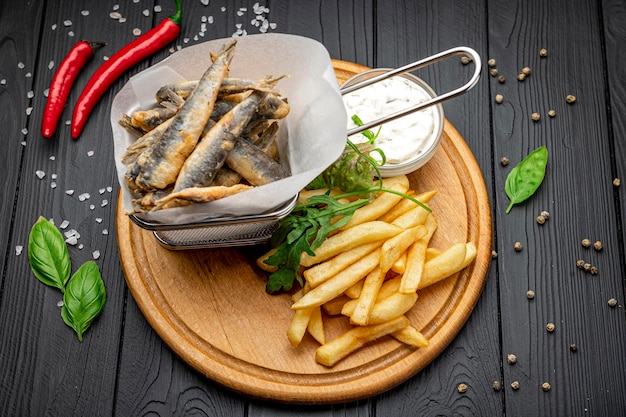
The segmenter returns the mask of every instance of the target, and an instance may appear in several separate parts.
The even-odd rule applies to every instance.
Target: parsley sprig
[[[283,290],[287,291],[291,289],[295,280],[302,286],[304,281],[299,271],[301,253],[305,252],[313,256],[314,252],[331,232],[345,225],[350,219],[356,210],[368,203],[368,199],[360,199],[347,203],[342,203],[338,200],[347,196],[347,194],[334,197],[326,194],[309,197],[306,203],[295,207],[292,212],[279,222],[279,227],[272,237],[271,245],[279,249],[264,261],[268,265],[277,267],[279,269],[270,275],[266,288],[267,293],[273,293]]]

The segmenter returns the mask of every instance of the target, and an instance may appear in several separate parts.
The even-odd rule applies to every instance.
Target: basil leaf
[[[64,302],[61,312],[61,316],[66,324],[74,329],[80,342],[82,342],[83,334],[89,327],[93,321],[103,310],[106,300],[106,290],[97,265],[94,261],[86,261],[74,274],[67,285],[63,300]]]
[[[511,171],[507,177],[505,184],[505,191],[510,200],[510,203],[506,210],[507,215],[514,205],[523,202],[534,194],[541,184],[544,178],[548,159],[548,152],[546,146],[541,146],[533,151],[517,165]]]
[[[59,289],[65,293],[65,285],[70,277],[71,269],[71,264],[68,250],[62,235],[55,225],[41,215],[32,228],[29,236],[28,249],[28,257],[31,268],[34,274],[42,283]]]

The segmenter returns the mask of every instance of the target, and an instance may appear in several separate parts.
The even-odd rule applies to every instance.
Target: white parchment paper
[[[229,76],[243,78],[258,79],[268,75],[276,76],[286,74],[290,76],[277,83],[283,97],[287,97],[291,108],[290,114],[281,122],[277,142],[281,161],[292,173],[291,177],[217,201],[135,215],[144,222],[177,225],[199,222],[210,218],[257,214],[268,212],[291,199],[314,178],[339,157],[346,143],[347,115],[339,90],[328,51],[318,41],[298,36],[272,33],[239,37]],[[210,54],[217,51],[232,39],[218,39],[184,48],[157,64],[131,78],[114,98],[111,111],[111,122],[114,140],[114,153],[124,206],[128,213],[132,210],[130,194],[124,180],[126,166],[120,162],[126,148],[137,139],[118,124],[118,120],[136,110],[153,107],[156,103],[154,95],[162,85],[176,81],[199,79],[211,62]]]

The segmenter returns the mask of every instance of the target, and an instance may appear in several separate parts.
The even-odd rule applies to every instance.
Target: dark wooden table
[[[47,87],[61,58],[79,38],[108,42],[80,75],[70,98],[72,104],[98,63],[133,39],[135,27],[145,32],[174,10],[173,1],[3,1],[0,7],[1,208],[0,241],[0,416],[100,416],[179,415],[234,416],[413,416],[417,415],[598,416],[626,415],[626,318],[624,313],[626,193],[615,183],[626,173],[626,68],[626,1],[447,1],[267,1],[261,18],[269,22],[268,31],[303,35],[323,42],[332,57],[373,67],[396,67],[454,46],[468,45],[483,57],[483,74],[476,88],[444,105],[446,116],[465,138],[482,170],[492,203],[495,257],[482,295],[465,326],[447,349],[416,376],[382,394],[353,403],[324,406],[282,405],[249,398],[209,381],[177,357],[148,325],[129,292],[120,265],[115,230],[117,182],[109,117],[112,99],[129,77],[170,55],[176,49],[243,31],[257,33],[253,1],[184,0],[183,30],[177,41],[120,78],[96,107],[80,140],[72,141],[69,132],[70,104],[54,140],[44,140],[39,131]],[[109,291],[106,308],[80,343],[59,317],[58,292],[41,284],[30,271],[26,250],[30,228],[39,215],[68,223],[79,232],[82,246],[69,248],[74,266],[96,257]],[[504,181],[513,164],[539,145],[547,145],[550,155],[545,181],[534,197],[507,214]],[[469,68],[456,60],[418,73],[438,91],[446,91],[467,77]],[[580,258],[599,268],[595,276],[576,267]],[[495,59],[498,73],[507,78],[503,84],[490,74],[489,59]],[[603,242],[602,251],[582,247],[583,238]],[[521,83],[516,76],[525,65],[533,72]],[[535,219],[545,209],[551,215],[542,226]],[[90,202],[80,202],[77,195],[90,192]],[[576,104],[566,104],[566,95],[576,95]],[[518,362],[509,365],[506,355],[515,354]],[[508,157],[512,164],[503,168],[500,158]],[[502,390],[493,390],[492,381],[501,381]],[[546,323],[555,323],[554,333],[546,331]],[[463,394],[456,389],[461,382],[468,386]],[[534,111],[542,117],[536,123],[530,119]],[[116,10],[126,21],[109,17]],[[503,104],[496,104],[495,95],[503,94]],[[516,241],[524,245],[521,252],[514,251]],[[42,180],[35,174],[39,169],[47,174]],[[534,300],[526,298],[529,289],[535,292]],[[550,391],[541,390],[544,382],[550,383]],[[75,189],[73,197],[63,191]]]

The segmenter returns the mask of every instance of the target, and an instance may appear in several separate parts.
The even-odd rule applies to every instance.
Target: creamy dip
[[[356,127],[351,117],[356,114],[365,123],[376,120],[424,102],[431,98],[428,92],[419,85],[401,76],[394,76],[342,96],[348,115],[348,130]],[[428,150],[436,139],[439,117],[434,105],[382,125],[380,132],[374,144],[384,152],[387,160],[386,164],[400,164],[413,159]],[[349,137],[353,143],[367,142],[367,138],[360,133]],[[374,133],[378,132],[379,127],[375,127],[370,130]],[[373,153],[372,157],[377,157],[377,153]]]

